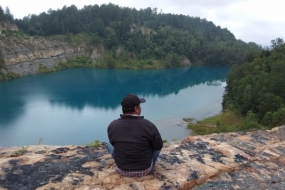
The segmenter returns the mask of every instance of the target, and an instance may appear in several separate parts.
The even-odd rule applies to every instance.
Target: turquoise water
[[[186,117],[190,118],[201,119],[217,114],[221,111],[222,96],[224,92],[225,80],[228,68],[222,67],[191,67],[187,68],[181,68],[157,70],[146,70],[142,71],[126,70],[88,69],[69,69],[52,73],[25,77],[13,80],[0,82],[0,146],[21,146],[35,144],[42,138],[42,144],[57,145],[81,145],[89,143],[94,140],[107,141],[107,136],[106,132],[108,124],[113,120],[118,118],[121,112],[120,101],[125,94],[134,93],[146,99],[146,103],[142,104],[142,114],[156,125],[164,139],[169,141],[174,139],[180,140],[191,134],[182,119]]]

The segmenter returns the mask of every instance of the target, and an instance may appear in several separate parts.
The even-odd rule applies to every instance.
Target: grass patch
[[[6,74],[1,73],[1,70],[0,73],[0,81],[3,80],[8,80],[18,78],[21,76],[15,73],[10,72]]]
[[[90,147],[98,147],[102,145],[102,143],[98,140],[95,140],[93,141],[90,143],[85,145],[87,146]]]
[[[192,130],[192,135],[204,135],[213,133],[214,128],[212,127],[207,126],[204,124],[200,124],[198,123],[194,124],[192,123],[188,125],[188,128]]]
[[[21,149],[17,150],[14,154],[15,156],[19,156],[23,155],[27,152],[27,148],[29,147],[26,147],[22,146]]]
[[[213,125],[219,125],[220,122],[220,124],[233,125],[241,125],[243,123],[244,119],[243,117],[238,115],[234,112],[229,110],[225,110],[223,113],[207,118],[201,121],[199,121],[199,123],[203,123]]]
[[[38,145],[41,145],[43,138],[42,136],[38,141]]]
[[[39,65],[38,72],[38,73],[42,74],[43,73],[47,73],[55,71],[55,69],[53,68],[47,68],[47,67],[43,65]]]
[[[229,132],[233,132],[238,130],[240,126],[244,123],[244,117],[240,116],[233,111],[229,110],[225,110],[223,113],[207,118],[204,119],[195,123],[189,123],[188,128],[192,130],[192,134],[195,135],[204,135],[214,133]]]

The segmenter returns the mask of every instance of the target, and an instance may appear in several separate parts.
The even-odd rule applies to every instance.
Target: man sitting
[[[107,130],[110,143],[107,144],[107,148],[114,159],[116,164],[118,173],[123,176],[134,177],[138,177],[146,175],[154,170],[155,164],[161,150],[163,146],[163,142],[160,134],[158,130],[154,124],[148,120],[144,119],[144,117],[140,116],[141,112],[141,108],[140,104],[145,102],[145,98],[140,98],[134,94],[129,94],[122,99],[121,103],[123,114],[120,115],[120,118],[110,123]]]

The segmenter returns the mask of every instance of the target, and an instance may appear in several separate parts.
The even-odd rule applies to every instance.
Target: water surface
[[[228,68],[220,67],[190,67],[184,68],[139,71],[129,70],[85,69],[69,69],[52,73],[25,77],[13,80],[0,82],[0,146],[21,146],[35,144],[43,137],[42,144],[59,145],[68,145],[72,144],[81,145],[86,144],[94,140],[107,141],[107,136],[106,132],[108,124],[113,120],[118,118],[121,112],[120,101],[125,94],[134,93],[146,99],[146,103],[142,104],[142,114],[156,125],[164,139],[169,141],[173,139],[181,140],[191,133],[181,119],[187,117],[200,119],[217,114],[221,111],[222,96],[224,92],[225,80]]]

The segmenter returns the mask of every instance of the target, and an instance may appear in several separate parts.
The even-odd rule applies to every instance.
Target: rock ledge
[[[190,136],[182,141],[171,142],[165,145],[158,159],[155,172],[146,176],[138,178],[134,178],[122,177],[116,173],[114,162],[104,146],[96,148],[80,146],[46,146],[42,145],[30,146],[25,150],[20,147],[0,148],[0,190],[8,189],[82,189],[86,190],[105,189],[116,189],[120,190],[135,189],[149,190],[154,189],[250,189],[284,189],[285,185],[285,126],[281,126],[272,129],[272,130],[248,132],[216,134],[201,136]]]

